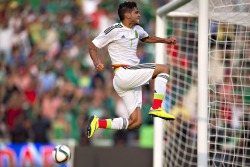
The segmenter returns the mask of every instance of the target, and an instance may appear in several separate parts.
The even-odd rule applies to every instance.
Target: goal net
[[[208,25],[209,27],[207,36],[209,40],[208,53],[208,98],[208,118],[208,140],[203,142],[208,144],[207,156],[208,158],[207,166],[235,167],[246,166],[250,166],[250,0],[209,0]],[[163,167],[186,167],[197,166],[198,155],[197,150],[197,115],[198,111],[197,104],[201,97],[198,97],[198,58],[198,26],[199,4],[199,0],[193,0],[173,11],[165,14],[166,36],[173,36],[177,37],[178,45],[166,47],[166,61],[171,67],[171,80],[168,84],[167,95],[165,101],[165,107],[178,118],[174,122],[164,122],[164,154]]]

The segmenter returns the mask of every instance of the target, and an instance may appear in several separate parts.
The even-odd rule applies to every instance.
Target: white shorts
[[[149,80],[152,79],[153,73],[155,69],[156,65],[156,64],[152,63],[149,63],[145,64],[139,64],[134,66],[124,67],[119,67],[115,73],[115,75],[113,79],[113,84],[114,88],[117,93],[123,100],[126,106],[128,113],[129,117],[132,113],[136,108],[136,107],[140,107],[141,109],[142,101],[142,90],[141,86],[147,84],[148,84]]]

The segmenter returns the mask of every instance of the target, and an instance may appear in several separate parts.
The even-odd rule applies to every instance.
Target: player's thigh
[[[121,68],[116,72],[113,83],[118,87],[123,90],[129,90],[146,84],[151,80],[155,69],[155,65],[154,64],[151,66],[148,65],[147,67],[143,66],[134,66],[128,69]]]
[[[141,87],[137,87],[137,88],[121,93],[116,92],[118,93],[118,94],[122,99],[126,107],[128,113],[127,113],[130,118],[130,115],[135,111],[137,107],[141,108],[142,104],[142,89]]]

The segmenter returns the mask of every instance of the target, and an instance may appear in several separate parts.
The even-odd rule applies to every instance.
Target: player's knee
[[[137,129],[141,127],[142,123],[141,121],[137,121],[135,124],[135,128]]]
[[[163,65],[162,72],[162,73],[166,73],[169,74],[170,72],[170,67],[167,65]]]
[[[140,122],[136,122],[134,123],[129,126],[129,129],[136,129],[140,128],[140,127],[142,123]]]
[[[157,77],[158,74],[163,73],[170,74],[170,67],[167,65],[160,64],[159,66],[159,63],[156,67],[155,72],[154,70],[153,77],[152,76],[153,80],[156,76]]]
[[[131,115],[130,114],[129,121],[129,127],[127,128],[132,129],[136,129],[140,127],[142,123],[142,116],[141,112],[140,107],[137,107]]]

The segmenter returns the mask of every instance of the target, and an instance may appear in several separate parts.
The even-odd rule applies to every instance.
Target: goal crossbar
[[[163,6],[158,9],[157,8],[156,14],[161,17],[174,10],[186,4],[192,0],[174,0],[176,1],[171,1],[171,2]]]

